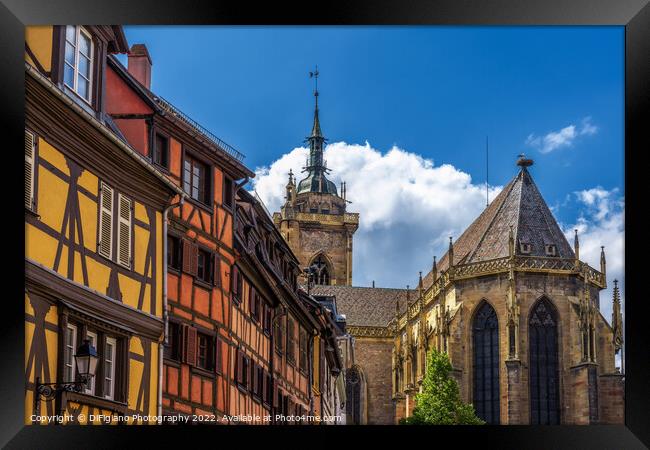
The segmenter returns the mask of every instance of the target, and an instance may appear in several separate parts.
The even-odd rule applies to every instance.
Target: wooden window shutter
[[[192,252],[191,243],[186,239],[182,239],[182,270],[187,273],[191,273],[191,250]]]
[[[218,335],[217,335],[215,339],[214,354],[214,360],[215,362],[214,366],[215,370],[217,373],[221,373],[221,340]]]
[[[109,259],[112,259],[113,225],[113,208],[114,190],[103,182],[101,182],[100,195],[100,217],[98,250],[99,254]]]
[[[246,386],[245,386],[248,390],[252,390],[253,385],[253,381],[252,370],[253,366],[251,363],[251,358],[246,356],[243,357],[246,359],[246,368],[245,366],[246,374]]]
[[[273,387],[272,402],[272,406],[277,408],[278,404],[278,396],[279,398],[278,384],[276,379],[273,379]]]
[[[197,275],[198,271],[198,255],[199,249],[197,244],[196,243],[192,243],[191,258],[191,274],[195,276]]]
[[[25,133],[25,207],[31,210],[34,206],[34,188],[35,178],[34,174],[35,170],[35,135],[26,130]]]
[[[241,384],[243,383],[243,354],[241,350],[242,349],[237,349],[236,368],[236,381]]]
[[[250,287],[249,304],[250,314],[252,317],[256,317],[257,312],[256,311],[256,301],[255,303],[256,296],[256,292],[255,288],[251,285]]]
[[[251,365],[251,389],[254,394],[257,394],[258,390],[258,381],[257,364],[253,361],[252,360],[250,367]]]
[[[215,253],[213,257],[214,258],[214,262],[213,266],[214,270],[213,277],[213,285],[217,287],[221,287],[222,283],[221,282],[221,268],[220,257],[218,253]]]
[[[232,294],[237,297],[239,296],[238,287],[238,283],[239,271],[237,266],[233,266],[232,269],[231,274]]]
[[[190,365],[195,366],[197,358],[197,332],[196,328],[190,326],[186,326],[185,331],[185,362]]]
[[[191,275],[196,276],[198,268],[198,245],[184,238],[182,244],[183,248],[182,252],[183,256],[183,260],[182,265],[183,271]]]
[[[118,253],[117,258],[118,263],[123,266],[130,269],[132,261],[131,235],[132,229],[132,201],[128,198],[120,193],[118,196],[118,205],[119,209],[118,226],[117,249]]]

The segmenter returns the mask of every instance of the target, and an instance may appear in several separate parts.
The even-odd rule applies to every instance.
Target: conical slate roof
[[[535,184],[527,168],[528,164],[523,164],[519,172],[479,216],[453,244],[454,265],[494,259],[508,256],[509,248],[509,230],[512,225],[515,241],[515,254],[522,255],[520,243],[530,244],[530,252],[526,256],[539,256],[546,257],[546,245],[555,245],[557,258],[575,258],[574,252]],[[449,269],[448,251],[437,264],[438,272]],[[433,277],[430,271],[423,281],[426,288],[432,284]]]
[[[320,126],[319,116],[318,111],[318,107],[316,107],[314,115],[313,125],[311,135],[310,137],[323,137],[322,132]]]

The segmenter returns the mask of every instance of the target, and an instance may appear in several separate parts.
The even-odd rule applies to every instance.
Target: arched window
[[[328,264],[324,256],[321,254],[316,257],[312,262],[310,266],[312,270],[312,280],[314,284],[321,285],[330,285],[331,282],[330,271]]]
[[[499,369],[499,347],[498,322],[496,313],[490,304],[484,301],[476,313],[473,322],[474,371],[473,375],[473,403],[478,416],[490,424],[499,424],[500,420]]]
[[[560,424],[559,394],[558,333],[555,309],[548,299],[542,297],[533,308],[529,321],[530,365],[530,394],[531,424]]]
[[[363,402],[365,401],[364,394],[365,389],[363,377],[358,367],[354,366],[346,370],[346,402],[347,424],[351,424],[358,425],[363,423]]]

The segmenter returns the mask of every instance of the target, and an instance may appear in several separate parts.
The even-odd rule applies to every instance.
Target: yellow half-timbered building
[[[142,156],[131,148],[104,111],[104,81],[107,54],[128,52],[128,46],[121,28],[113,26],[40,26],[26,28],[25,49],[25,90],[26,104],[25,142],[25,420],[27,424],[42,422],[36,416],[64,416],[64,422],[104,423],[99,414],[125,418],[137,415],[151,417],[159,413],[161,355],[163,334],[163,291],[166,212],[182,193]],[[96,348],[98,360],[95,376],[78,391],[61,391],[48,400],[34,393],[37,384],[71,382],[79,379],[74,357],[76,350],[86,339]],[[137,418],[128,421],[146,422]]]

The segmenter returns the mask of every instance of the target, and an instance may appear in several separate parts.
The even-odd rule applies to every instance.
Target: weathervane
[[[314,78],[315,80],[315,87],[314,96],[317,97],[318,97],[318,88],[317,86],[319,73],[318,71],[318,67],[316,64],[315,69],[313,72],[311,70],[309,73],[310,78]]]

